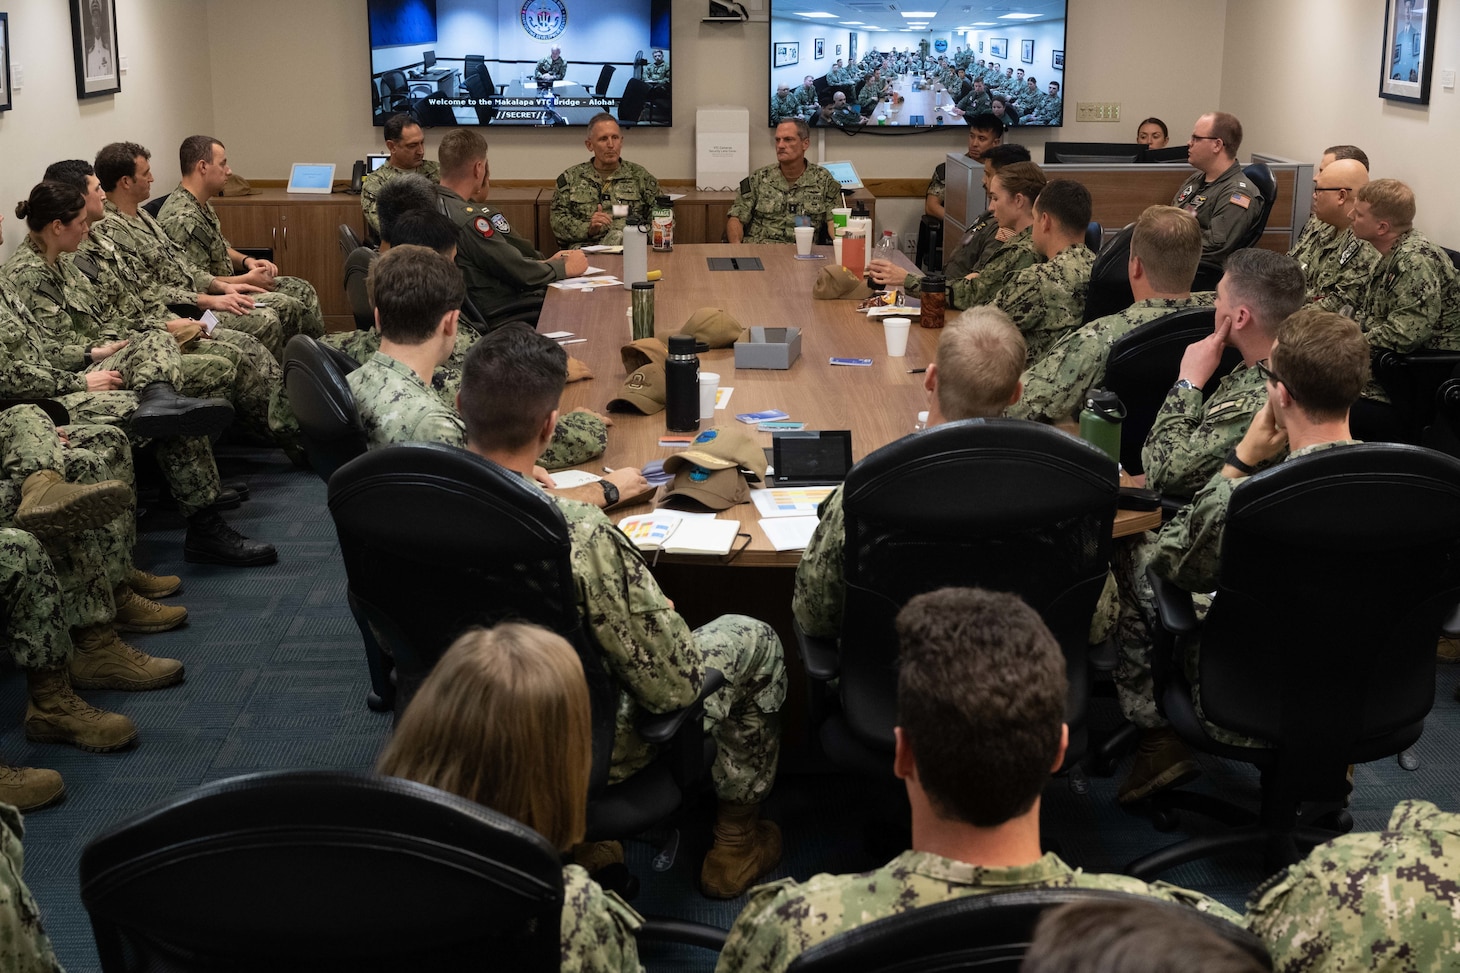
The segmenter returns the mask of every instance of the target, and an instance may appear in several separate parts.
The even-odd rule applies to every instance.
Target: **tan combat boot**
[[[13,767],[0,762],[0,803],[10,804],[23,812],[35,810],[52,804],[63,796],[65,788],[60,774],[54,770],[23,767]]]
[[[94,484],[70,484],[57,471],[43,470],[31,475],[23,482],[21,500],[14,518],[15,525],[41,538],[47,538],[74,531],[99,527],[125,512],[132,500],[132,492],[125,482],[109,480]]]
[[[26,738],[34,742],[68,743],[92,752],[107,752],[125,747],[137,738],[137,728],[127,717],[95,708],[84,701],[73,691],[65,669],[26,669],[29,699],[24,722]]]
[[[118,586],[114,593],[116,611],[113,626],[117,631],[152,633],[167,631],[177,627],[187,620],[188,610],[181,606],[165,606],[139,595],[126,583]]]
[[[133,567],[123,582],[137,594],[147,599],[154,600],[174,594],[181,588],[181,578],[177,576],[158,576],[137,568]]]
[[[161,688],[180,682],[184,676],[184,665],[178,660],[152,657],[123,641],[111,624],[105,623],[75,630],[73,634],[74,649],[68,664],[71,685],[83,689],[113,689],[137,691]]]
[[[780,861],[782,846],[780,829],[772,822],[759,820],[759,804],[741,805],[720,801],[714,831],[714,843],[703,862],[700,883],[701,892],[710,898],[729,899],[737,897]]]

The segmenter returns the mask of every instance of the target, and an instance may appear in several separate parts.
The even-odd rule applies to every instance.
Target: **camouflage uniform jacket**
[[[0,287],[0,359],[0,396],[15,398],[48,398],[69,393],[86,391],[86,377],[78,370],[70,370],[53,365],[41,337],[42,329],[30,311],[5,289]]]
[[[538,61],[535,70],[535,76],[551,75],[556,80],[563,80],[566,75],[566,63],[563,58],[559,57],[544,57]]]
[[[983,92],[972,90],[968,91],[957,103],[956,107],[968,115],[991,112],[991,97],[986,88]]]
[[[740,183],[736,198],[727,215],[738,219],[744,227],[744,243],[793,243],[797,215],[809,217],[811,226],[824,227],[830,220],[832,210],[841,205],[842,191],[836,179],[823,167],[807,161],[805,170],[795,183],[788,182],[776,163],[756,170]]]
[[[139,208],[135,216],[124,213],[108,199],[104,219],[92,225],[92,235],[111,242],[122,252],[124,261],[135,269],[145,270],[145,274],[134,283],[141,299],[162,304],[194,303],[198,294],[208,293],[215,275],[193,265],[179,246],[170,238],[152,215]]]
[[[803,84],[794,90],[793,94],[802,106],[811,106],[818,105],[818,94],[814,85]]]
[[[152,277],[151,269],[140,265],[135,257],[99,231],[103,220],[93,224],[90,233],[82,242],[75,256],[61,258],[76,268],[95,290],[101,309],[113,309],[118,323],[133,330],[149,329],[164,330],[167,323],[178,317],[166,306],[167,302],[157,298],[156,290],[144,286]],[[194,304],[197,294],[189,293],[185,299],[175,303]],[[94,270],[81,266],[81,261],[89,261]]]
[[[1090,322],[1064,334],[1043,357],[1039,358],[1022,376],[1023,394],[1006,412],[1009,417],[1050,422],[1066,421],[1082,403],[1088,390],[1099,385],[1103,380],[1111,348],[1117,340],[1137,327],[1183,308],[1211,304],[1210,293],[1180,299],[1154,298],[1138,301],[1126,310]]]
[[[434,442],[465,448],[464,424],[459,414],[442,403],[437,394],[421,380],[409,366],[377,350],[362,366],[346,376],[371,448],[406,442]]]
[[[188,190],[180,184],[167,198],[158,215],[157,222],[172,240],[181,247],[190,265],[218,276],[231,276],[236,272],[229,256],[229,246],[223,234],[218,216],[210,203],[200,201]]]
[[[40,910],[22,878],[24,856],[21,841],[24,830],[20,813],[9,804],[0,804],[0,968],[9,973],[62,973],[62,967],[56,958],[41,922]]]
[[[771,103],[771,120],[777,123],[790,118],[799,117],[802,106],[800,100],[794,92],[788,92],[785,96],[773,95]]]
[[[797,566],[794,583],[793,610],[796,620],[808,635],[832,639],[840,634],[845,598],[844,562],[845,520],[843,505],[843,488],[839,485],[818,507],[819,522]]]
[[[1372,245],[1354,237],[1349,227],[1340,231],[1328,224],[1318,221],[1323,230],[1310,233],[1307,226],[1289,255],[1297,259],[1302,267],[1307,285],[1307,299],[1325,310],[1341,312],[1347,307],[1351,312],[1360,306],[1381,255]]]
[[[1378,260],[1367,288],[1358,320],[1373,348],[1384,348],[1403,353],[1421,349],[1460,351],[1460,279],[1447,254],[1416,231],[1411,230],[1403,236]]]
[[[966,231],[945,263],[944,274],[949,280],[966,277],[970,273],[981,270],[998,250],[1004,245],[998,238],[999,226],[991,211],[985,211]]]
[[[940,204],[946,202],[946,169],[947,163],[943,162],[936,166],[924,196],[936,196]]]
[[[1211,592],[1217,587],[1222,539],[1227,511],[1233,491],[1246,481],[1247,477],[1226,478],[1219,470],[1176,517],[1162,528],[1157,538],[1150,565],[1157,573],[1186,592]],[[1327,449],[1355,444],[1357,440],[1347,439],[1316,444],[1290,453],[1287,459],[1291,460]]]
[[[1209,184],[1200,170],[1182,185],[1171,205],[1184,209],[1197,219],[1201,229],[1203,244],[1202,257],[1220,262],[1239,247],[1244,236],[1260,217],[1265,202],[1256,185],[1248,182],[1240,164],[1235,162]]]
[[[1203,403],[1200,389],[1177,389],[1173,384],[1161,406],[1142,450],[1142,462],[1149,488],[1167,496],[1191,497],[1221,470],[1227,453],[1242,440],[1254,414],[1267,402],[1265,382],[1258,370],[1240,364],[1221,380],[1211,396]]]
[[[114,308],[102,306],[91,285],[75,267],[69,255],[65,255],[53,265],[48,264],[28,235],[5,264],[0,279],[16,301],[28,307],[37,325],[37,336],[46,360],[59,368],[80,373],[87,365],[85,354],[93,347],[125,336],[126,324],[119,320]]]
[[[1410,800],[1398,802],[1384,832],[1354,832],[1325,843],[1257,890],[1247,912],[1247,924],[1268,946],[1276,973],[1314,973],[1325,970],[1396,973],[1441,973],[1460,966],[1460,815],[1442,812],[1430,802]]]
[[[695,698],[703,679],[703,656],[695,644],[691,630],[665,597],[640,552],[597,506],[581,502],[550,495],[566,519],[571,545],[571,560],[580,614],[591,629],[619,691],[613,763],[617,766],[631,760],[645,748],[635,728],[641,712],[660,713],[687,706]]]
[[[732,928],[717,965],[717,973],[780,973],[806,950],[842,932],[913,909],[976,894],[1030,888],[1088,888],[1120,891],[1183,904],[1237,923],[1241,917],[1204,895],[1164,883],[1148,883],[1118,874],[1087,873],[1070,867],[1051,852],[1028,865],[986,868],[924,852],[906,851],[884,866],[870,872],[842,875],[820,874],[801,884],[788,879],[759,886],[751,891],[749,901]]]
[[[378,197],[382,188],[391,181],[402,175],[415,174],[423,176],[433,183],[440,184],[440,164],[431,160],[423,160],[420,166],[413,170],[401,169],[388,162],[365,176],[362,182],[360,195],[363,218],[370,232],[379,237],[378,208]]]
[[[446,187],[437,187],[444,211],[458,227],[458,249],[456,261],[464,276],[468,295],[478,310],[485,314],[511,300],[526,295],[544,293],[548,284],[565,276],[563,259],[546,261],[528,257],[508,237],[508,232],[501,229],[497,219],[501,214],[467,201]]]
[[[1039,262],[1016,273],[996,296],[993,303],[1008,314],[1024,336],[1027,344],[1027,362],[1037,361],[1045,355],[1056,340],[1071,329],[1079,326],[1083,315],[1095,253],[1081,243],[1066,247],[1048,260]]]
[[[668,62],[650,62],[644,69],[644,80],[650,84],[667,84],[671,79],[671,69]]]
[[[634,932],[644,924],[642,918],[614,892],[603,890],[580,865],[568,865],[563,868],[564,902],[561,920],[561,973],[642,973]]]
[[[1036,264],[1040,258],[1033,246],[1031,228],[1025,228],[998,248],[986,262],[976,278],[948,278],[948,303],[957,309],[962,310],[995,302],[1003,288],[1021,271]],[[910,274],[904,281],[904,288],[910,296],[915,296],[920,292],[921,278]]]
[[[621,159],[613,174],[606,175],[597,171],[592,160],[568,168],[558,177],[551,205],[551,228],[561,248],[577,247],[590,243],[612,246],[621,244],[627,217],[636,217],[647,226],[655,200],[661,192],[657,179],[642,166]],[[596,237],[589,232],[591,217],[600,206],[613,218],[609,226]],[[611,209],[615,204],[629,207],[626,217],[613,217]]]

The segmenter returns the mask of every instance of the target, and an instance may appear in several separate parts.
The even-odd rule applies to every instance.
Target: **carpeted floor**
[[[390,717],[370,712],[364,704],[368,681],[357,632],[344,601],[345,582],[321,481],[292,468],[279,452],[229,454],[220,461],[226,476],[246,476],[253,498],[226,517],[247,534],[276,544],[281,558],[276,566],[244,570],[184,564],[181,556],[182,522],[172,513],[153,513],[144,522],[137,562],[159,573],[180,573],[186,586],[173,600],[190,608],[190,623],[175,632],[134,638],[145,651],[186,661],[188,678],[181,686],[152,693],[89,692],[88,700],[131,716],[142,730],[138,746],[120,754],[92,755],[64,746],[27,744],[18,722],[24,706],[24,680],[9,666],[0,682],[0,712],[12,714],[0,736],[0,754],[9,762],[51,767],[64,774],[69,792],[61,804],[26,818],[26,874],[60,958],[72,973],[98,970],[89,922],[78,897],[77,862],[88,840],[136,812],[205,782],[263,769],[310,768],[369,769],[389,731]],[[784,828],[786,855],[774,877],[866,869],[884,862],[906,841],[895,795],[872,793],[863,781],[823,773],[802,754],[788,753],[767,813]],[[1043,815],[1046,844],[1071,863],[1091,871],[1118,870],[1130,859],[1182,837],[1157,833],[1146,820],[1125,814],[1115,803],[1115,788],[1129,761],[1110,779],[1092,778],[1088,794],[1076,795],[1064,780],[1053,780],[1046,790]],[[1460,667],[1441,667],[1434,711],[1417,750],[1423,764],[1415,774],[1402,771],[1392,759],[1359,767],[1352,812],[1359,830],[1381,827],[1397,799],[1421,796],[1448,810],[1460,810],[1460,706],[1452,698]],[[642,911],[729,927],[742,903],[705,900],[693,887],[709,832],[711,806],[707,801],[684,818],[678,855],[668,872],[652,872],[650,843],[629,843],[630,864],[644,886],[635,906]],[[1256,857],[1234,856],[1177,868],[1163,878],[1204,891],[1239,909],[1248,893],[1265,875]],[[1242,766],[1209,759],[1201,786],[1256,802],[1256,773]],[[642,953],[649,970],[712,970],[713,955],[688,948],[652,947]],[[1097,735],[1117,720],[1112,704],[1098,700],[1093,715]]]

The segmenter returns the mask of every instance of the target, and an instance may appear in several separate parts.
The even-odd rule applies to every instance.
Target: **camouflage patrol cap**
[[[684,468],[696,466],[711,470],[741,469],[755,481],[764,478],[767,463],[764,450],[748,431],[736,428],[716,428],[701,432],[689,448],[666,459],[664,465],[665,473],[676,473]]]
[[[696,465],[689,465],[681,469],[664,489],[657,501],[657,505],[671,505],[670,500],[691,500],[711,510],[722,510],[750,500],[750,488],[745,478],[734,468],[712,470]]]
[[[678,334],[692,335],[712,348],[722,348],[729,347],[739,340],[744,330],[738,321],[727,312],[722,309],[711,307],[702,307],[692,314]]]
[[[622,347],[621,354],[625,372],[630,374],[647,364],[657,364],[662,367],[666,364],[668,353],[667,346],[663,340],[651,337],[636,340]]]
[[[817,277],[813,286],[813,298],[821,300],[850,299],[860,300],[869,297],[873,293],[862,280],[844,266],[823,267]]]
[[[649,416],[665,409],[666,395],[666,379],[664,365],[649,363],[634,371],[624,383],[617,397],[608,402],[606,408],[610,411],[637,411]]]

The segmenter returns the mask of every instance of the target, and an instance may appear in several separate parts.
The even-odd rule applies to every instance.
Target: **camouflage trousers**
[[[108,358],[89,367],[86,371],[115,370],[121,373],[124,388],[137,391],[154,382],[167,382],[183,394],[209,397],[226,395],[234,377],[234,368],[228,360],[206,355],[189,356],[185,361],[182,350],[171,333],[163,329],[151,329],[131,333],[126,347]]]
[[[215,329],[211,340],[198,342],[194,349],[185,352],[189,359],[197,356],[225,358],[233,365],[234,375],[231,387],[225,395],[234,407],[235,419],[232,430],[258,445],[273,445],[275,441],[269,429],[269,411],[273,391],[281,386],[282,377],[279,364],[260,340],[242,331],[222,327]]]
[[[704,726],[717,745],[711,776],[718,799],[738,804],[757,804],[764,800],[774,784],[780,747],[779,711],[785,700],[787,681],[781,642],[771,626],[746,616],[726,614],[693,631],[695,645],[703,654],[705,667],[719,670],[725,676],[725,685],[706,699]],[[652,760],[657,750],[634,735],[620,735],[614,749],[610,781],[625,780]]]
[[[269,357],[278,363],[275,348],[281,356],[285,340],[283,327],[278,313],[263,305],[258,305],[242,315],[225,314],[219,315],[220,327],[213,333],[216,340],[226,340],[222,334],[224,330],[248,336],[258,343]]]
[[[299,278],[281,276],[274,279],[275,289],[269,293],[252,295],[253,299],[277,315],[280,329],[278,341],[267,340],[272,336],[250,332],[263,343],[277,362],[282,363],[284,347],[288,339],[296,334],[304,334],[317,338],[326,333],[316,290],[309,282]],[[235,329],[248,331],[247,322],[230,322]]]
[[[64,663],[71,650],[67,619],[64,614],[62,591],[45,550],[38,539],[27,532],[12,528],[0,528],[0,615],[3,619],[3,640],[17,666],[26,669],[54,668]]]
[[[154,455],[183,516],[190,516],[215,501],[220,488],[218,472],[209,441],[206,437],[174,437],[156,440]],[[102,392],[80,392],[63,395],[56,399],[70,411],[73,422],[106,425],[125,430],[131,415],[137,407],[137,395],[132,392],[117,390]],[[129,440],[134,448],[144,446],[153,441],[133,437]]]

